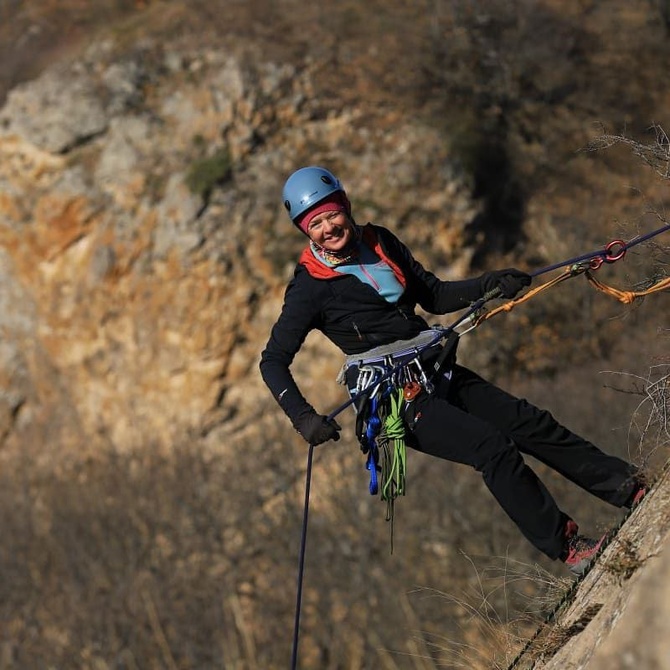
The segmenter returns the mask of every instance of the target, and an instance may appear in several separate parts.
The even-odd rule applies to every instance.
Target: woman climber
[[[370,387],[360,382],[363,376],[374,385],[375,361],[402,361],[395,353],[406,354],[431,328],[414,310],[417,305],[432,314],[445,314],[466,308],[488,294],[511,298],[531,284],[531,275],[513,268],[488,272],[471,279],[444,282],[423,267],[400,240],[386,228],[369,223],[360,227],[352,217],[351,204],[339,179],[321,166],[301,167],[288,178],[283,189],[283,202],[293,223],[309,240],[286,290],[283,308],[261,357],[260,368],[264,380],[299,434],[311,445],[339,439],[339,425],[316,411],[299,390],[289,368],[310,330],[318,329],[349,357],[345,376],[350,392]],[[396,382],[404,385],[405,394],[400,411],[407,433],[407,444],[418,451],[475,468],[501,507],[535,547],[552,559],[562,560],[574,574],[582,574],[599,550],[604,538],[597,540],[579,534],[577,524],[558,507],[548,490],[523,460],[522,454],[530,454],[590,493],[619,508],[633,507],[646,491],[636,467],[604,452],[558,423],[551,414],[505,392],[456,362],[454,342],[427,346]],[[361,420],[366,407],[356,404]],[[365,435],[358,433],[365,448]]]

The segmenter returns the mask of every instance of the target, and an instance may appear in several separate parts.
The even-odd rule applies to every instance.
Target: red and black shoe
[[[632,510],[639,504],[646,495],[648,491],[647,486],[643,484],[639,484],[633,493],[627,506]]]
[[[606,537],[604,536],[597,540],[579,534],[577,525],[574,521],[570,520],[566,523],[565,532],[565,543],[563,552],[560,558],[566,565],[571,572],[578,577],[582,576],[598,553]]]

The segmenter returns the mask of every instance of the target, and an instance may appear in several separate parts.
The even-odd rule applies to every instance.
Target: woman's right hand
[[[301,435],[310,445],[315,446],[331,440],[338,441],[340,437],[339,431],[342,429],[334,419],[329,420],[327,416],[317,414],[313,409],[301,415],[296,421],[295,426],[297,430]]]

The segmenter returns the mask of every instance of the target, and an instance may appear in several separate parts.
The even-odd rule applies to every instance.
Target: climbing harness
[[[330,413],[326,419],[332,420],[352,404],[357,412],[357,435],[362,449],[367,455],[366,467],[370,472],[370,494],[378,494],[380,470],[382,498],[387,502],[387,520],[392,522],[394,501],[406,492],[406,437],[401,411],[421,392],[432,393],[437,375],[448,371],[448,360],[457,343],[458,338],[500,312],[507,311],[569,278],[583,274],[595,288],[627,304],[638,298],[670,288],[670,277],[664,277],[640,291],[621,291],[596,280],[592,274],[604,265],[623,259],[629,249],[670,229],[670,223],[655,230],[627,241],[614,239],[602,248],[535,270],[530,277],[537,277],[557,269],[566,268],[561,275],[488,312],[483,309],[486,303],[501,296],[497,287],[475,301],[450,327],[434,326],[411,340],[397,342],[370,350],[363,355],[348,356],[338,378],[339,383],[347,383],[349,399]],[[310,445],[307,460],[304,508],[299,557],[298,579],[291,670],[296,669],[308,518],[310,487],[314,445]],[[430,374],[425,371],[427,354],[433,347],[437,354],[430,364]],[[347,372],[353,368],[358,371],[352,387],[347,380]],[[471,323],[466,330],[457,333],[456,328],[467,322]],[[509,668],[514,668],[523,654],[524,648]],[[393,526],[391,522],[391,541],[393,541]],[[383,455],[380,466],[380,448]]]
[[[379,495],[387,505],[386,520],[390,522],[391,552],[393,548],[395,500],[406,493],[406,440],[405,417],[412,403],[421,392],[430,393],[434,392],[434,381],[425,368],[426,360],[438,356],[442,350],[443,331],[439,328],[432,328],[422,332],[414,338],[395,342],[372,349],[362,355],[351,355],[346,358],[337,378],[338,382],[346,385],[356,412],[356,434],[363,452],[367,457],[365,467],[370,473],[369,491],[371,495]]]

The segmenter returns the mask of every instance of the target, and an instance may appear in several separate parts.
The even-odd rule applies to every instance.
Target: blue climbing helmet
[[[284,205],[293,223],[298,226],[298,219],[308,210],[329,196],[338,192],[345,193],[340,180],[327,169],[315,165],[298,169],[286,181],[283,190],[283,199]]]

